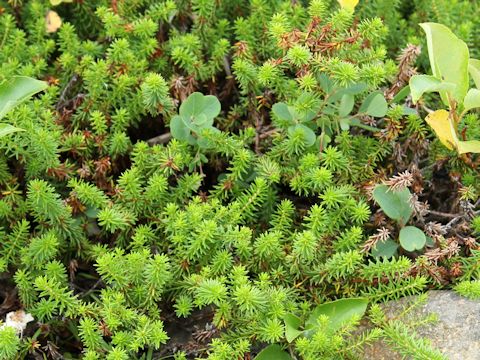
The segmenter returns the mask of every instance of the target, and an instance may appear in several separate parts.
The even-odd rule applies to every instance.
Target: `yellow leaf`
[[[438,110],[429,114],[426,118],[426,122],[431,126],[441,142],[450,150],[457,149],[458,145],[458,140],[454,124],[454,120],[450,116],[449,112],[445,110]]]
[[[46,29],[47,33],[53,33],[57,31],[60,27],[62,25],[62,21],[57,12],[50,10],[49,10],[47,14],[45,19],[46,23]]]
[[[62,3],[70,3],[74,1],[72,0],[50,0],[50,3],[54,6],[60,5]]]
[[[339,3],[341,7],[352,11],[354,10],[359,1],[360,0],[338,0]]]
[[[468,141],[459,141],[458,146],[458,150],[459,154],[468,153],[480,153],[480,141],[478,140],[470,140]]]

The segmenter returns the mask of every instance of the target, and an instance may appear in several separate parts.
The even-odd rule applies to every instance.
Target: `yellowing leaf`
[[[459,154],[470,153],[480,153],[480,140],[459,141],[455,128],[454,121],[450,116],[449,112],[445,110],[438,110],[429,114],[426,118],[427,123],[431,126],[439,139],[446,147],[452,150],[456,149]]]
[[[72,0],[50,0],[50,3],[54,6],[60,5],[62,3],[70,3],[74,1]]]
[[[62,21],[57,12],[50,10],[49,10],[47,14],[45,19],[46,23],[46,29],[47,33],[53,33],[57,31],[60,27],[62,25]]]
[[[478,140],[470,140],[468,141],[459,141],[458,146],[458,151],[460,154],[467,153],[480,153],[480,141]]]
[[[433,129],[439,139],[448,149],[452,150],[457,148],[458,144],[458,140],[453,121],[450,116],[448,111],[444,110],[438,110],[426,116],[426,121]]]
[[[338,0],[339,3],[341,7],[352,11],[354,10],[359,1],[360,0]]]

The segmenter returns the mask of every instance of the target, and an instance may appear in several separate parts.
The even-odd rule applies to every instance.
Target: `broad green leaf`
[[[388,186],[383,184],[375,187],[373,193],[373,197],[387,216],[396,221],[402,224],[406,224],[410,218],[412,214],[413,210],[410,206],[409,201],[411,196],[410,191],[406,188],[398,191],[394,191],[390,190]]]
[[[404,106],[403,108],[404,112],[403,110],[403,115],[409,116],[410,115],[418,115],[418,113],[416,109],[411,108],[407,106]]]
[[[350,94],[346,94],[342,96],[339,107],[339,115],[340,117],[344,117],[350,114],[353,109],[354,105],[354,96]]]
[[[310,110],[300,112],[293,109],[294,117],[296,113],[296,115],[302,123],[307,123],[313,120],[318,114],[319,110],[317,109],[308,109]]]
[[[365,91],[368,87],[365,83],[357,83],[347,88],[343,89],[343,91],[347,94],[353,95],[357,95]]]
[[[388,110],[388,105],[386,100],[381,92],[375,92],[366,97],[359,110],[359,113],[365,113],[370,116],[377,117],[381,117],[385,116]]]
[[[357,95],[362,93],[369,87],[364,83],[357,83],[347,88],[336,89],[335,92],[328,97],[328,102],[331,103],[337,102],[339,100],[346,94],[351,95]]]
[[[291,356],[285,351],[282,348],[282,347],[276,344],[272,344],[263,349],[255,358],[255,360],[292,360]]]
[[[198,143],[197,138],[196,138],[190,133],[189,133],[186,140],[190,145],[196,145]]]
[[[210,95],[206,96],[198,92],[193,92],[181,105],[179,110],[180,116],[185,117],[194,118],[203,113],[207,118],[213,119],[220,113],[221,107],[219,100],[214,96]]]
[[[306,147],[312,146],[315,143],[316,139],[316,135],[314,131],[305,125],[299,124],[289,127],[288,132],[291,135],[298,132],[302,132]]]
[[[209,118],[203,113],[201,113],[194,117],[191,122],[189,118],[183,118],[183,120],[187,127],[194,132],[197,133],[202,129],[211,127],[213,124],[213,118]]]
[[[398,248],[398,244],[394,241],[389,238],[384,241],[382,241],[378,242],[372,250],[371,254],[375,257],[379,257],[390,258],[395,255],[396,252]]]
[[[409,84],[412,96],[413,103],[416,103],[421,97],[424,93],[437,92],[449,92],[453,94],[455,89],[456,85],[452,83],[448,83],[444,82],[437,78],[433,76],[427,75],[415,75],[411,77]]]
[[[181,116],[177,115],[171,119],[170,124],[170,130],[173,137],[179,140],[187,140],[187,139],[190,134],[190,130],[186,125],[183,120]]]
[[[307,147],[311,146],[315,143],[316,139],[316,135],[314,131],[308,127],[304,125],[299,124],[297,127],[301,127],[304,133],[304,137]]]
[[[12,133],[21,131],[25,131],[25,130],[15,127],[9,124],[1,123],[0,124],[0,138]]]
[[[299,318],[293,314],[288,314],[284,316],[285,330],[285,334],[286,340],[290,343],[294,341],[298,336],[302,334],[302,332],[299,328],[301,324],[301,322],[300,318]]]
[[[458,145],[458,140],[454,124],[454,121],[451,117],[448,111],[444,110],[438,110],[431,113],[426,117],[426,121],[432,128],[441,142],[450,150],[456,149]]]
[[[88,218],[97,218],[98,212],[99,214],[99,209],[94,207],[90,207],[92,206],[88,207],[84,213]]]
[[[470,89],[465,97],[464,102],[465,111],[468,111],[474,108],[479,108],[480,106],[480,90],[472,88],[473,89]]]
[[[334,87],[334,84],[332,80],[325,74],[321,74],[319,77],[319,79],[320,85],[323,91],[324,92],[328,94],[332,92]]]
[[[319,305],[313,310],[306,322],[306,327],[311,328],[317,326],[319,315],[325,315],[329,317],[328,330],[335,331],[341,328],[345,323],[349,321],[355,316],[362,317],[364,314],[368,305],[368,299],[364,298],[347,298],[345,299],[341,299]]]
[[[206,95],[208,96],[204,96],[204,100],[203,109],[202,113],[206,115],[208,119],[213,119],[218,116],[221,110],[221,106],[220,102],[216,96],[210,95]]]
[[[402,247],[406,250],[410,252],[417,250],[421,250],[425,246],[426,242],[426,237],[422,230],[416,227],[412,226],[408,226],[401,229],[399,235],[399,240]]]
[[[337,112],[336,107],[335,109],[332,105],[328,105],[322,110],[323,114],[328,115],[335,116]]]
[[[475,84],[478,89],[480,89],[480,60],[476,59],[469,59],[469,63],[468,68],[470,75],[474,81]]]
[[[10,78],[0,84],[0,120],[8,112],[17,105],[39,92],[46,89],[48,86],[46,82],[23,76],[16,76],[11,78]]]
[[[291,124],[295,123],[294,122],[294,117],[291,111],[290,112],[290,107],[286,104],[282,102],[273,105],[272,110],[275,115],[281,120],[285,121]]]
[[[398,103],[407,97],[410,93],[410,86],[406,85],[408,86],[403,87],[395,96],[392,100],[393,103]]]
[[[360,1],[358,0],[338,0],[339,3],[342,9],[343,8],[348,9],[348,10],[353,11],[358,3]]]
[[[342,130],[346,131],[350,129],[350,122],[351,122],[349,118],[340,118],[339,121],[340,126],[341,130]],[[354,120],[356,120],[355,118]]]
[[[183,117],[194,117],[201,113],[203,108],[203,99],[204,95],[198,92],[193,92],[195,93],[190,94],[186,100],[181,104],[179,110],[179,114]]]
[[[426,33],[428,50],[431,68],[434,76],[448,83],[452,83],[456,85],[455,89],[452,93],[454,99],[461,104],[467,92],[469,87],[468,67],[469,63],[469,53],[468,46],[461,40],[447,27],[441,24],[435,23],[424,23],[420,25]],[[441,90],[440,94],[443,102],[448,106],[449,104],[446,92]]]
[[[459,154],[468,153],[480,153],[480,141],[476,140],[472,140],[468,141],[458,141],[457,147]]]

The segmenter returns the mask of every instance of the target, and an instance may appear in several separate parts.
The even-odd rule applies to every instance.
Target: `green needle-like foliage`
[[[360,1],[356,9],[342,8],[337,1],[235,0],[0,1],[0,83],[21,75],[45,81],[49,86],[33,98],[10,108],[1,121],[18,130],[0,137],[0,287],[9,293],[4,312],[23,309],[34,318],[21,333],[0,321],[0,360],[59,357],[90,360],[153,359],[159,357],[225,359],[255,358],[261,350],[299,359],[356,359],[365,345],[383,337],[402,355],[433,359],[442,357],[401,321],[386,321],[376,303],[422,293],[431,288],[452,285],[459,294],[478,299],[480,222],[475,209],[480,189],[477,156],[460,157],[439,146],[419,113],[429,104],[421,103],[414,109],[409,98],[389,96],[390,88],[413,74],[414,62],[394,59],[407,42],[420,43],[424,36],[413,24],[448,11],[447,24],[478,53],[473,10],[465,11],[468,1]],[[376,185],[407,168],[416,175],[404,191],[408,225],[419,227],[429,238],[408,252],[397,245],[399,225],[386,207],[374,202]],[[442,208],[432,221],[418,205],[436,197],[424,194],[439,172],[460,197],[449,199],[461,217],[441,228]],[[361,302],[361,311],[342,320],[319,307],[329,307],[335,301]],[[477,113],[471,112],[458,127],[466,137],[480,137]],[[188,345],[176,343],[175,327],[192,328],[201,323]],[[374,329],[360,334],[355,331],[369,304]],[[461,223],[461,241],[455,242],[445,234]],[[59,29],[51,29],[52,10],[63,21]],[[394,246],[387,256],[375,247],[383,244]],[[387,194],[395,184],[381,185]],[[419,68],[427,62],[420,56]],[[459,25],[458,13],[466,20]]]

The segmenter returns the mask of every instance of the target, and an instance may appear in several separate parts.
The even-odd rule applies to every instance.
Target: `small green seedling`
[[[375,187],[373,193],[373,197],[387,216],[393,220],[395,220],[400,228],[399,237],[400,246],[407,251],[412,252],[423,249],[426,244],[427,239],[423,231],[416,227],[412,226],[406,226],[412,215],[413,211],[409,202],[411,194],[407,187],[400,190],[392,190],[386,185],[381,184]],[[398,247],[397,243],[390,238],[385,241],[380,243],[374,248],[373,255],[379,257],[390,257],[394,255]]]
[[[380,117],[384,117],[388,110],[388,105],[382,93],[377,91],[369,94],[362,102],[357,112],[352,115],[355,105],[356,96],[365,92],[367,86],[362,83],[355,84],[347,88],[339,88],[326,76],[321,77],[322,88],[325,93],[325,97],[321,100],[316,99],[309,93],[303,93],[292,105],[282,102],[273,105],[272,110],[278,120],[287,131],[290,136],[301,133],[306,147],[312,146],[316,142],[317,138],[316,129],[321,128],[322,132],[321,137],[322,143],[329,143],[333,131],[349,130],[350,126],[355,126],[367,129],[373,131],[381,130],[361,123],[360,118],[363,116]],[[304,104],[309,104],[308,108]]]
[[[0,83],[0,119],[2,118],[17,105],[25,101],[35,94],[46,89],[48,84],[46,82],[23,76],[14,76]],[[0,123],[0,137],[2,137],[12,133],[24,130],[5,123]]]
[[[301,133],[306,146],[312,146],[316,140],[316,135],[311,123],[313,119],[317,116],[318,111],[318,107],[301,112],[296,110],[294,106],[287,105],[286,103],[281,102],[273,105],[272,110],[279,120],[285,122],[288,126],[287,130],[289,135],[293,135],[295,133]]]
[[[388,105],[382,93],[378,91],[374,91],[365,97],[362,102],[356,113],[352,114],[358,96],[363,96],[367,89],[367,85],[363,83],[356,83],[348,87],[339,87],[326,76],[322,76],[320,80],[323,89],[326,94],[322,113],[335,117],[338,121],[341,130],[348,130],[352,125],[374,131],[378,131],[379,129],[362,124],[360,118],[364,116],[369,116],[379,118],[384,117],[388,110]]]
[[[362,318],[366,311],[369,301],[365,298],[347,298],[328,302],[318,305],[309,315],[307,319],[303,320],[294,314],[286,314],[284,318],[285,332],[285,337],[288,343],[292,343],[299,337],[303,337],[310,338],[318,332],[327,332],[333,334],[353,320]],[[290,360],[293,358],[277,344],[272,344],[263,349],[254,360]],[[324,324],[319,323],[320,317],[325,317],[329,320]]]
[[[475,108],[480,108],[480,61],[469,57],[469,52],[467,44],[459,39],[445,25],[434,23],[425,23],[420,25],[426,33],[430,63],[433,75],[415,75],[410,80],[410,88],[414,104],[418,101],[424,93],[438,92],[444,105],[448,107],[448,111],[443,108],[430,113],[426,118],[426,122],[430,125],[442,143],[451,150],[455,149],[459,154],[468,153],[480,153],[480,140],[463,141],[459,139],[458,127],[466,113]],[[469,72],[475,82],[476,88],[469,89]]]
[[[221,110],[221,106],[219,101],[215,96],[209,95],[204,95],[198,92],[193,92],[181,105],[179,111],[179,115],[174,116],[170,123],[170,127],[172,135],[175,139],[186,141],[192,145],[197,145],[201,147],[204,145],[201,138],[201,132],[205,129],[209,129],[215,131],[219,131],[213,125],[214,120],[219,114]]]

